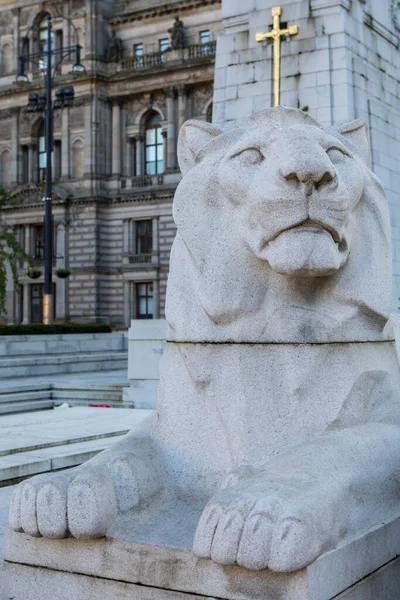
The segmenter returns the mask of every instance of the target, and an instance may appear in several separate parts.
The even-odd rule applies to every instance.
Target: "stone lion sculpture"
[[[278,107],[254,115],[241,126],[225,132],[203,122],[189,121],[181,129],[178,151],[183,177],[173,202],[177,233],[172,252],[166,312],[171,332],[161,364],[158,413],[122,441],[76,469],[26,480],[15,489],[10,509],[10,526],[33,536],[91,538],[112,535],[120,519],[139,531],[169,507],[179,513],[181,526],[196,555],[224,565],[236,565],[255,570],[295,571],[309,564],[322,554],[399,513],[400,485],[399,465],[400,451],[399,370],[389,319],[391,278],[390,223],[382,186],[370,169],[368,135],[363,120],[326,130],[302,111]]]

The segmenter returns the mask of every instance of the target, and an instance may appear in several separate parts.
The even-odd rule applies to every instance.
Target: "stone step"
[[[75,406],[100,405],[105,404],[114,408],[129,408],[129,405],[123,404],[123,393],[125,381],[121,376],[121,383],[100,383],[93,381],[76,380],[71,382],[61,381],[56,377],[52,382],[44,383],[36,383],[30,379],[30,383],[14,383],[7,384],[7,379],[2,379],[0,387],[0,414],[6,414],[50,408],[65,403]],[[96,377],[96,372],[91,376]]]
[[[127,368],[127,362],[128,356],[127,352],[110,352],[106,353],[71,355],[66,354],[56,356],[26,357],[2,359],[0,362],[0,379],[22,377],[30,377],[63,373],[73,373],[89,371],[102,371]]]
[[[50,409],[54,407],[54,401],[50,399],[44,399],[40,400],[31,400],[0,403],[0,415],[6,415],[16,413],[22,413],[34,411],[39,411],[47,409]]]
[[[127,351],[127,337],[125,333],[113,332],[115,333],[93,334],[63,334],[55,335],[1,336],[0,341],[0,357],[23,356],[33,356],[53,354],[75,354],[92,352]]]
[[[24,479],[40,473],[44,473],[76,466],[88,460],[103,450],[119,441],[125,436],[114,436],[96,440],[63,445],[55,447],[39,449],[34,451],[8,455],[1,458],[0,467],[0,487],[6,485],[11,485],[18,480]]]
[[[52,392],[50,386],[47,386],[47,389],[37,391],[34,387],[30,390],[23,390],[10,393],[7,390],[7,393],[0,393],[0,406],[3,404],[11,404],[15,402],[31,401],[38,400],[52,400]]]
[[[120,402],[122,403],[122,389],[110,390],[106,388],[96,390],[88,389],[86,387],[78,389],[59,389],[58,386],[51,393],[53,400],[57,402],[55,403],[73,401],[83,401],[90,402],[94,401],[103,402],[109,401]]]

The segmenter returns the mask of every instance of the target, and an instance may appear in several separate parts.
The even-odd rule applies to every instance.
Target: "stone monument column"
[[[138,134],[136,138],[136,174],[137,176],[144,175],[144,136],[140,134]]]
[[[187,95],[188,91],[186,86],[182,84],[182,85],[177,86],[178,100],[178,130],[179,130],[187,118]]]
[[[115,101],[112,106],[112,172],[113,176],[121,176],[121,105],[119,101]]]
[[[62,109],[61,122],[61,130],[62,134],[61,143],[62,148],[61,163],[61,180],[68,180],[70,176],[70,154],[71,150],[70,145],[71,142],[70,137],[70,107],[66,107]]]
[[[167,98],[167,157],[166,170],[174,170],[176,167],[176,125],[175,102],[176,93],[174,87],[170,87],[165,89],[165,94]]]
[[[19,182],[20,162],[19,151],[19,109],[15,108],[12,111],[11,136],[11,152],[12,156],[11,165],[11,185],[17,185]]]

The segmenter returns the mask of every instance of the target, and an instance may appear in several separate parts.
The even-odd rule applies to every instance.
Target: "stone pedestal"
[[[148,526],[148,530],[131,533],[135,529],[133,516],[118,525],[112,538],[91,541],[65,540],[52,540],[32,537],[6,529],[4,582],[6,599],[22,600],[111,600],[271,600],[397,600],[400,595],[400,517],[373,530],[364,536],[323,555],[307,568],[293,573],[278,573],[267,570],[258,572],[249,571],[239,567],[224,567],[205,559],[197,559],[189,549],[191,541],[187,535],[182,533],[182,520],[193,523],[199,513],[178,506],[174,518],[163,513]]]
[[[130,387],[124,390],[124,403],[131,404],[137,408],[156,408],[157,404],[157,399],[159,376],[159,361],[163,352],[167,331],[167,324],[165,319],[156,319],[143,321],[137,320],[132,320],[128,335],[129,352],[128,357],[128,377],[130,381]]]

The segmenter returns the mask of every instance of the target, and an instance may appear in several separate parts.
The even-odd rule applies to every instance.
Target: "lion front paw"
[[[102,538],[114,521],[119,511],[127,510],[138,505],[141,499],[135,472],[139,471],[139,480],[143,470],[143,464],[139,462],[130,454],[116,453],[106,462],[93,460],[81,466],[62,473],[37,476],[18,485],[13,493],[9,514],[9,525],[16,531],[23,531],[33,536],[42,536],[48,538],[64,538],[70,535],[79,539]]]
[[[211,558],[214,562],[224,565],[237,564],[250,570],[260,570],[268,568],[275,571],[293,571],[303,568],[312,562],[327,548],[332,541],[324,509],[323,496],[320,491],[306,493],[301,484],[296,494],[296,485],[279,485],[271,480],[267,486],[265,481],[257,482],[255,476],[246,489],[245,483],[233,486],[218,493],[208,504],[204,510],[197,527],[193,549],[196,555],[203,558]]]

